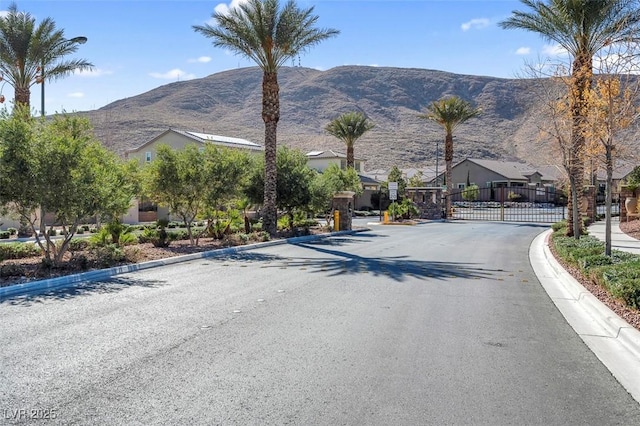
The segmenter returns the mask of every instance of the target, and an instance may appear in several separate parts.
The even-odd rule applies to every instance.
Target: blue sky
[[[75,56],[91,61],[96,66],[93,71],[50,82],[46,86],[46,113],[79,111],[96,109],[116,100],[137,95],[171,82],[204,77],[221,71],[255,65],[250,61],[219,48],[214,48],[210,40],[193,31],[192,26],[209,21],[215,8],[227,8],[231,1],[127,0],[17,0],[18,10],[30,12],[38,22],[44,17],[51,17],[68,38],[83,36],[89,38]],[[522,10],[521,2],[506,0],[297,0],[300,7],[315,6],[319,27],[340,29],[341,34],[318,45],[300,57],[300,65],[324,70],[343,65],[359,65],[432,69],[464,74],[513,78],[523,74],[526,62],[533,63],[553,52],[553,46],[537,35],[519,30],[503,30],[496,24],[509,16],[513,10]],[[40,109],[40,85],[32,87],[32,106]],[[13,89],[5,84],[1,92],[9,99],[13,99]],[[10,2],[0,0],[0,10],[6,10]]]

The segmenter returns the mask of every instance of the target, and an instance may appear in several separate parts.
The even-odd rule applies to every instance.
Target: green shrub
[[[625,304],[636,309],[640,309],[640,258],[635,260],[599,268],[594,273],[603,287],[609,291],[611,295],[624,301]]]
[[[8,259],[17,259],[29,257],[38,256],[42,254],[41,250],[36,244],[30,243],[18,242],[13,243],[6,243],[0,244],[0,261]]]
[[[614,250],[611,257],[605,256],[604,242],[589,236],[583,236],[579,239],[564,236],[554,232],[552,236],[552,242],[558,256],[565,261],[580,267],[584,273],[609,292],[612,296],[621,300],[628,306],[636,309],[640,308],[640,256],[625,252]]]
[[[81,227],[80,227],[76,229],[76,234],[80,234],[78,235],[84,234],[85,230]]]
[[[17,234],[17,230],[18,231],[16,228],[10,227],[11,228],[7,228],[7,232],[8,230],[12,236]]]
[[[74,238],[70,240],[68,248],[72,252],[82,251],[87,249],[90,245],[90,243],[88,239],[84,238]]]
[[[108,244],[104,246],[97,246],[92,249],[94,255],[97,263],[100,268],[109,267],[114,266],[126,259],[125,253],[120,246],[113,244]]]
[[[19,264],[10,263],[0,266],[0,277],[4,277],[21,276],[25,275],[24,267]]]
[[[47,232],[49,236],[55,236],[57,235],[57,231],[53,228],[50,228]]]
[[[84,230],[85,232],[89,232],[90,230],[90,226],[86,224],[84,226],[83,224],[80,228]]]
[[[0,231],[0,239],[9,239],[11,235],[10,232],[11,231]]]
[[[567,226],[567,221],[565,220],[563,220],[552,224],[551,227],[554,232],[560,232],[565,233]]]

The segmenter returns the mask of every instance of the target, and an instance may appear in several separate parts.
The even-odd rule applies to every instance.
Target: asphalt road
[[[131,425],[242,424],[352,425],[501,424],[579,425],[640,424],[640,408],[570,328],[539,284],[528,262],[528,244],[543,228],[529,225],[456,222],[413,226],[374,226],[371,231],[309,243],[261,248],[222,259],[206,259],[118,276],[112,280],[50,295],[9,300],[0,303],[0,423],[12,424],[17,417],[56,417],[51,421],[33,420],[38,424]]]

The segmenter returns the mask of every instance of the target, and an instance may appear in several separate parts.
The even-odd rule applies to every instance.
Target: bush
[[[109,244],[104,246],[98,246],[93,248],[93,253],[96,259],[98,266],[103,268],[117,265],[120,262],[126,259],[125,252],[117,245],[113,244]]]
[[[0,244],[0,261],[11,259],[17,259],[38,256],[42,254],[41,249],[37,245],[30,243],[25,243],[18,242],[14,243],[6,243]]]
[[[72,252],[82,251],[87,249],[90,245],[90,242],[85,238],[74,238],[70,240],[68,248]]]
[[[9,227],[11,228],[7,228],[7,231],[9,231],[11,236],[16,235],[17,235],[17,229],[15,228]]]
[[[9,239],[11,235],[9,231],[0,231],[0,239]]]
[[[640,309],[640,256],[625,252],[614,250],[611,257],[605,255],[604,242],[588,236],[583,236],[579,239],[560,235],[561,227],[552,237],[552,242],[558,256],[565,261],[579,268],[597,284],[609,292],[612,296],[621,300],[628,306],[636,309]]]
[[[0,277],[22,276],[25,274],[25,270],[20,264],[9,263],[4,265],[0,266]]]
[[[52,228],[50,228],[47,232],[49,236],[56,236],[57,234],[56,230]]]

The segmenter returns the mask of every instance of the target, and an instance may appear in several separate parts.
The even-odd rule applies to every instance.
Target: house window
[[[145,162],[147,163],[151,162],[152,157],[152,153],[150,152],[145,152]]]
[[[357,170],[358,172],[361,171],[361,164],[360,162],[356,162],[355,165],[356,172]]]
[[[346,169],[346,160],[341,160],[340,163],[340,168],[344,170]]]
[[[458,189],[463,189],[465,188],[465,184],[463,183],[458,183],[457,186]]]

